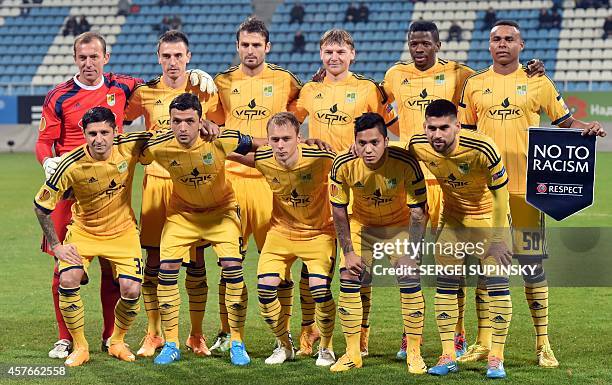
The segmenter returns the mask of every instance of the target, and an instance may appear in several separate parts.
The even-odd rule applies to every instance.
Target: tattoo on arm
[[[410,208],[410,218],[409,235],[409,239],[411,243],[420,243],[422,240],[425,232],[426,222],[427,219],[425,213],[424,208],[420,207]]]
[[[47,214],[37,207],[36,206],[35,212],[40,225],[43,231],[43,233],[47,241],[51,248],[55,247],[56,245],[61,244],[56,233],[53,222],[52,222],[50,214]]]
[[[347,211],[346,207],[335,207],[334,205],[333,210],[333,216],[334,224],[338,240],[342,249],[343,253],[346,254],[354,251],[352,242],[350,234],[350,228]]]

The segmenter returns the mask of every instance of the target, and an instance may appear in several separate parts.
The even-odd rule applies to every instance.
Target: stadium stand
[[[267,60],[287,68],[306,81],[319,68],[318,41],[323,32],[333,27],[344,28],[353,34],[358,54],[352,70],[379,80],[396,60],[409,60],[406,32],[411,21],[422,19],[435,21],[439,26],[443,43],[440,57],[462,61],[476,69],[482,68],[490,63],[488,48],[488,31],[482,29],[485,10],[491,6],[495,7],[498,19],[509,18],[520,22],[526,42],[523,58],[540,58],[545,62],[548,72],[563,90],[580,91],[612,91],[612,39],[602,39],[604,19],[611,13],[610,9],[576,8],[574,0],[566,0],[561,4],[562,23],[560,28],[539,28],[538,17],[540,9],[553,7],[552,0],[512,0],[507,2],[466,0],[458,1],[398,1],[384,0],[369,3],[370,17],[367,23],[344,22],[345,11],[351,0],[317,0],[301,1],[305,8],[304,24],[289,24],[291,8],[295,0],[288,0],[278,5],[270,23],[272,50]],[[191,37],[193,57],[190,67],[203,69],[212,74],[227,68],[235,59],[234,35],[237,25],[254,11],[250,0],[182,0],[178,6],[159,6],[157,0],[134,0],[141,12],[117,17],[117,0],[97,0],[94,5],[85,0],[44,0],[41,6],[32,6],[30,12],[22,15],[22,0],[4,0],[0,9],[0,45],[5,53],[0,60],[0,94],[45,94],[50,88],[73,74],[72,36],[62,36],[62,28],[69,15],[86,15],[92,26],[106,37],[112,52],[111,62],[106,68],[114,72],[127,73],[148,79],[160,73],[155,54],[157,33],[153,28],[165,16],[178,15],[182,20],[183,30]],[[307,38],[305,54],[291,53],[292,38],[299,28]],[[454,20],[463,28],[462,42],[447,42],[448,30]]]

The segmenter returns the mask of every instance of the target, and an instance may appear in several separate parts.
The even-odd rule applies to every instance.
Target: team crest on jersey
[[[301,175],[301,178],[302,182],[308,182],[312,180],[312,174],[308,173],[310,174],[307,174]]]
[[[469,163],[465,162],[458,164],[458,169],[463,175],[467,175],[469,173],[470,169],[470,167]]]
[[[264,96],[269,97],[271,97],[273,94],[273,85],[266,85],[263,90]]]
[[[208,152],[208,153],[203,155],[203,163],[206,165],[211,165],[215,162],[214,161],[212,153]]]
[[[39,126],[39,131],[41,132],[45,130],[46,128],[46,120],[44,116],[43,116],[40,121]]]
[[[45,187],[40,193],[38,197],[38,201],[43,202],[49,199],[51,195],[49,189],[48,191]]]
[[[346,95],[346,102],[349,103],[354,103],[356,102],[356,98],[357,96],[356,92],[348,92]]]
[[[458,178],[451,173],[445,180],[445,183],[456,189],[462,188],[468,185],[470,183],[466,181],[461,181],[457,179]]]
[[[127,161],[123,160],[125,161],[123,161],[117,165],[117,170],[118,168],[119,173],[123,173],[127,171],[128,169],[128,165]]]
[[[389,179],[385,178],[385,184],[388,189],[395,189],[397,186],[397,182],[396,178]]]
[[[107,94],[106,96],[107,104],[112,107],[113,106],[115,105],[116,99],[115,94],[113,93],[111,94]]]
[[[525,84],[523,85],[517,85],[517,95],[523,96],[527,94],[527,85]]]
[[[436,85],[440,85],[444,84],[445,80],[445,75],[443,74],[439,74],[435,76],[434,79]]]
[[[524,116],[524,114],[522,110],[519,106],[511,104],[509,99],[507,96],[499,105],[495,105],[490,108],[489,109],[486,114],[487,117],[496,120],[501,120],[503,121],[508,120],[512,120],[520,118]]]

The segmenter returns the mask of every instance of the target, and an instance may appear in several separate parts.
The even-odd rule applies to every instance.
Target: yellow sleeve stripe
[[[350,153],[346,153],[336,157],[336,158],[333,163],[331,171],[330,176],[332,180],[336,181],[336,176],[339,169],[342,165],[352,160],[357,159],[357,157]]]
[[[482,147],[480,151],[485,152],[490,159],[496,160],[500,159],[500,156],[493,146],[489,143],[487,141],[463,136],[460,136],[460,145],[461,142],[473,145]]]
[[[56,191],[58,191],[57,184],[64,173],[70,166],[85,156],[85,148],[80,147],[76,150],[71,154],[70,154],[60,162],[55,172],[49,179],[47,182],[47,185]]]
[[[169,132],[165,134],[147,142],[143,147],[143,151],[148,148],[168,141],[173,139],[175,137],[174,136],[173,132]]]

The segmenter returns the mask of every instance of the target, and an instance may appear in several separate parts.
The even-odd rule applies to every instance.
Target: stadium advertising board
[[[596,137],[592,136],[582,136],[580,129],[538,128],[530,127],[529,132],[527,186],[526,200],[530,204],[557,220],[561,220],[591,205],[593,200],[596,150],[595,152]]]
[[[568,92],[563,94],[566,103],[572,112],[574,117],[577,119],[588,121],[595,120],[607,122],[612,122],[612,92]]]

